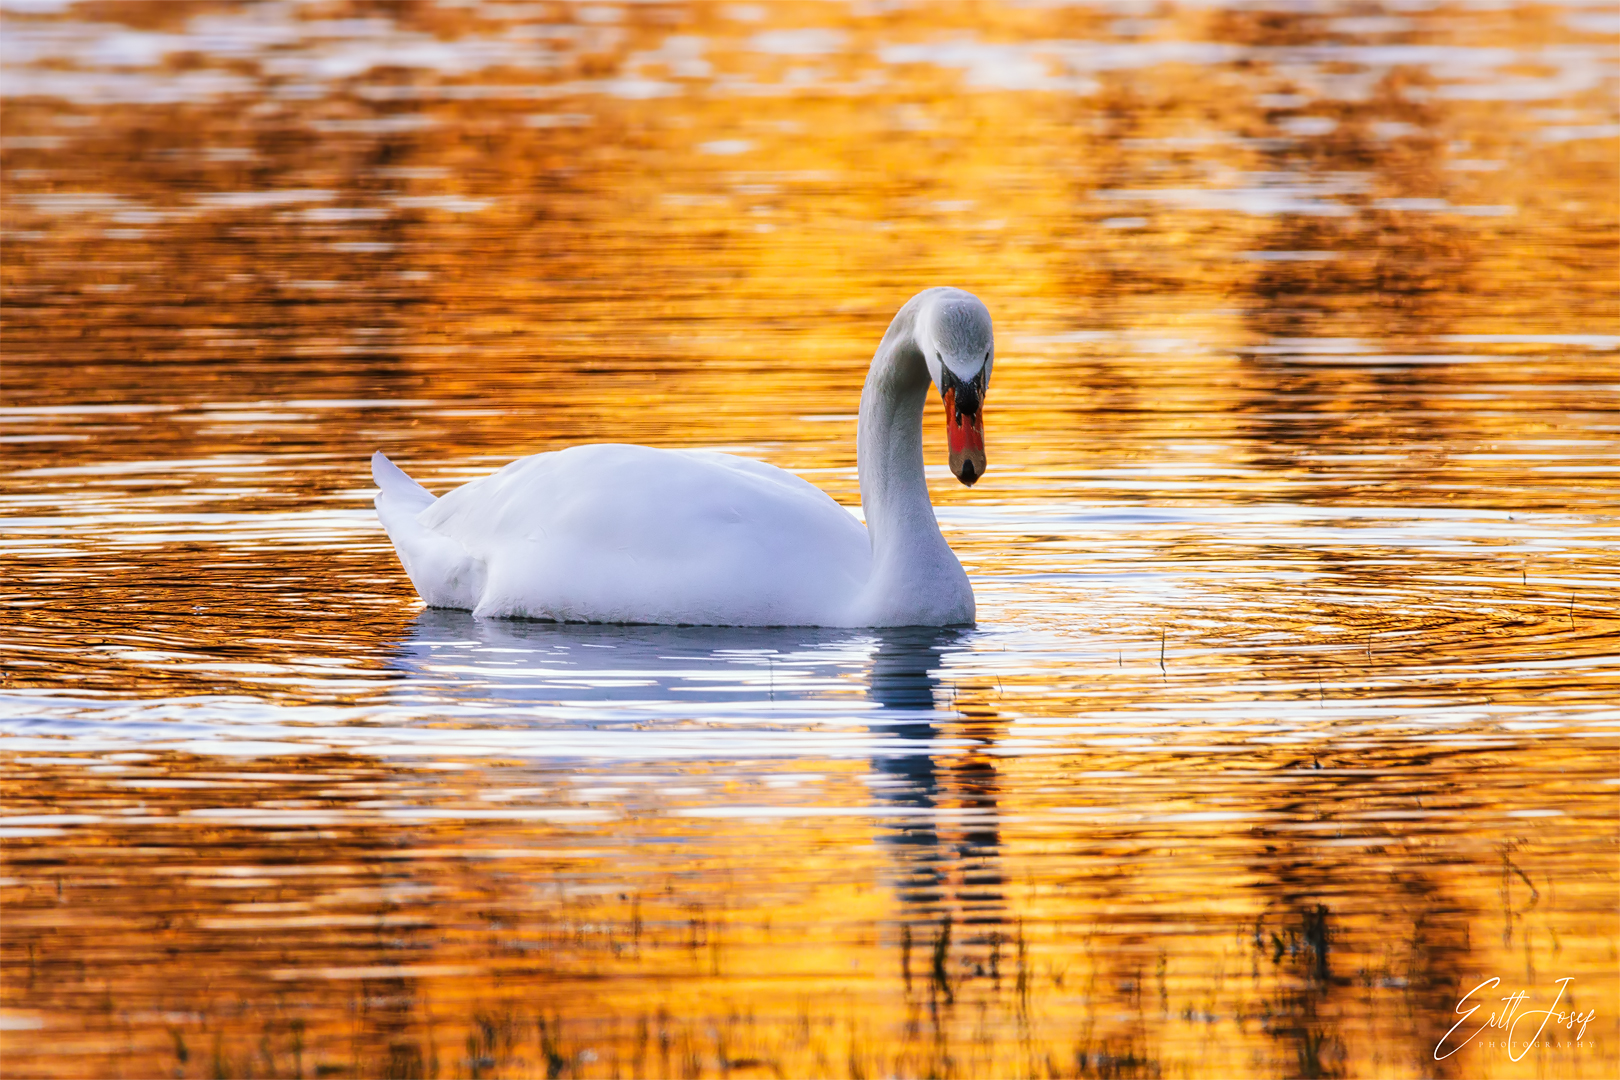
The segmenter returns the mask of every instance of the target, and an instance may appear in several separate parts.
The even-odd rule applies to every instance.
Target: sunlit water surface
[[[4,316],[0,762],[5,782],[0,1052],[6,1076],[1397,1076],[1610,1076],[1620,1073],[1616,735],[1620,735],[1620,341],[1616,265],[1619,27],[1610,6],[1079,6],[130,4],[8,4],[3,26]],[[986,415],[991,471],[971,492],[952,482],[929,414],[937,513],[977,589],[980,624],[946,632],[552,626],[422,611],[373,518],[366,458],[381,447],[438,491],[520,455],[595,439],[723,448],[791,467],[854,506],[854,413],[866,362],[891,313],[917,288],[945,281],[977,291],[997,318],[998,363]],[[1451,1035],[1459,998],[1492,976],[1539,1007],[1592,1013],[1586,1026]]]

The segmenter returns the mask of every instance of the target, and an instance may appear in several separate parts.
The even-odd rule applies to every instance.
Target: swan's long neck
[[[917,341],[917,322],[927,314],[925,293],[903,307],[888,329],[872,361],[862,395],[857,436],[858,471],[863,507],[872,544],[873,569],[863,602],[878,607],[873,616],[902,618],[912,605],[930,608],[943,604],[961,604],[960,591],[966,590],[967,618],[971,621],[972,595],[965,575],[943,537],[936,521],[925,478],[921,423],[932,381]]]

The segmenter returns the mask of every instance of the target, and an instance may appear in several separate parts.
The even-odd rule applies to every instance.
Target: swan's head
[[[986,469],[982,419],[982,409],[992,370],[994,349],[991,318],[985,305],[970,293],[955,289],[941,289],[920,314],[916,331],[917,344],[923,353],[930,376],[941,393],[945,409],[950,467],[961,482],[971,487]]]

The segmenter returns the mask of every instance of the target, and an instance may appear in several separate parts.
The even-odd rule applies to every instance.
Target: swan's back
[[[870,573],[870,543],[865,529],[852,515],[811,484],[774,466],[719,453],[598,443],[525,458],[442,496],[415,515],[414,521],[430,538],[452,541],[483,569],[474,613],[571,621],[762,625],[839,625],[848,621],[851,607]],[[432,591],[412,575],[418,591],[430,604]],[[402,537],[390,533],[405,558]]]

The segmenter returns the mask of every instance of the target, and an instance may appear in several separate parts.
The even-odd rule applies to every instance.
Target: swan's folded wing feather
[[[402,508],[410,508],[418,511],[433,503],[436,499],[429,491],[405,473],[379,450],[374,453],[371,459],[371,466],[373,478],[379,489],[379,498]]]
[[[437,607],[470,608],[476,604],[484,591],[485,567],[456,540],[424,525],[421,517],[435,502],[434,496],[391,462],[379,451],[372,456],[372,471],[379,488],[375,501],[377,513],[413,586],[428,605]]]

